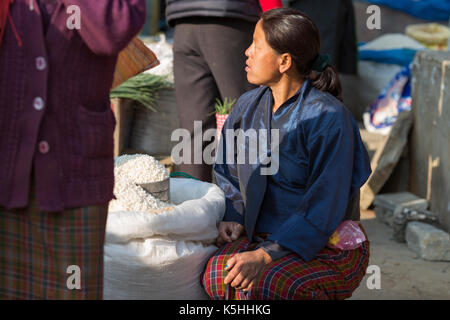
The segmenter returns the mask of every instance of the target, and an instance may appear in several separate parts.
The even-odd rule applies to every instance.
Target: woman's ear
[[[292,57],[289,53],[285,53],[280,56],[279,71],[281,73],[286,73],[291,67],[293,65],[292,61]]]

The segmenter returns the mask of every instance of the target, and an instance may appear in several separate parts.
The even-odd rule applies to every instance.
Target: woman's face
[[[273,49],[269,45],[266,41],[265,34],[262,27],[262,21],[260,20],[257,24],[254,31],[253,41],[249,48],[245,52],[245,54],[248,58],[246,62],[246,66],[247,78],[249,82],[253,84],[270,86],[276,83],[280,80],[281,76],[279,69],[280,55]]]

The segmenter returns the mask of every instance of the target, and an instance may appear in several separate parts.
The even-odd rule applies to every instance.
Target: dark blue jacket
[[[309,261],[326,245],[330,237],[342,221],[351,219],[359,220],[359,212],[355,218],[355,204],[359,204],[359,189],[368,178],[371,172],[368,154],[361,140],[358,127],[351,115],[341,102],[331,95],[311,87],[309,80],[305,82],[301,89],[289,99],[273,114],[271,110],[273,102],[271,90],[267,87],[261,87],[248,92],[240,97],[224,126],[214,169],[217,182],[226,195],[226,212],[223,221],[234,221],[243,224],[251,241],[254,231],[271,233],[267,240],[276,243],[287,249],[300,255],[304,260]],[[257,147],[251,143],[249,138],[234,138],[227,134],[238,129],[249,136],[253,128],[257,133],[261,129],[278,130],[279,136],[278,142],[270,139],[259,139]],[[254,161],[249,154],[257,148],[258,160]],[[244,150],[244,158],[239,158]]]

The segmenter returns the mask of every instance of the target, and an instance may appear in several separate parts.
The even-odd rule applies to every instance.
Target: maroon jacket
[[[47,211],[57,211],[70,208],[107,203],[113,196],[113,134],[115,122],[110,106],[109,93],[112,84],[117,55],[140,30],[145,20],[145,0],[61,0],[53,13],[46,34],[43,25],[39,4],[34,0],[34,9],[30,11],[30,0],[15,0],[10,11],[22,43],[20,48],[9,22],[7,23],[0,56],[0,206],[8,208],[22,208],[27,206],[31,181],[35,180],[39,209]],[[78,5],[81,13],[81,30],[71,30],[67,29],[67,21],[70,16],[66,11],[69,5]],[[34,171],[34,179],[30,178]]]

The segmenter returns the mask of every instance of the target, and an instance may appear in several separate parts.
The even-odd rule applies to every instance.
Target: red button
[[[39,144],[39,152],[43,154],[45,154],[49,152],[50,148],[48,142],[44,141],[41,141]]]

